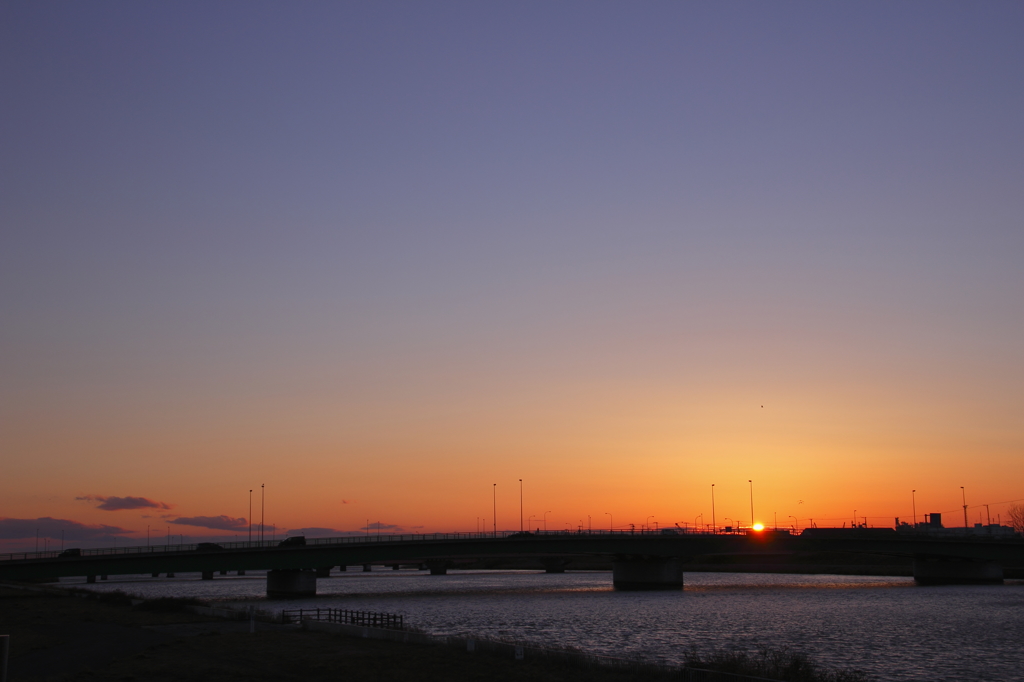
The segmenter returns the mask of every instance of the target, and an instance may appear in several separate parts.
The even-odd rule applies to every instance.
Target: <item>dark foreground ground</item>
[[[125,604],[102,603],[93,598],[79,598],[50,590],[37,592],[0,586],[0,634],[10,634],[10,682],[29,680],[119,681],[208,680],[213,682],[274,680],[331,681],[345,680],[401,682],[453,680],[499,682],[521,680],[544,682],[591,680],[598,682],[621,682],[652,678],[615,670],[588,669],[552,661],[516,661],[479,652],[470,653],[446,647],[393,643],[302,631],[290,627],[260,624],[257,633],[248,633],[248,623],[214,622],[191,613],[143,611]]]

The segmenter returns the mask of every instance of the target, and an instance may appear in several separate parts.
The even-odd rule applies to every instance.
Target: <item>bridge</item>
[[[315,594],[317,577],[326,577],[334,567],[381,565],[427,567],[434,576],[470,562],[498,565],[501,561],[534,560],[551,572],[561,572],[570,560],[586,559],[610,562],[615,589],[682,589],[685,563],[695,556],[806,554],[826,551],[913,558],[915,579],[918,584],[1002,584],[1005,567],[1024,567],[1024,538],[992,537],[859,528],[855,529],[807,529],[798,534],[779,530],[750,530],[728,533],[674,529],[626,531],[456,533],[381,535],[259,542],[208,543],[38,552],[0,555],[0,579],[42,582],[82,575],[91,583],[99,576],[199,572],[205,580],[230,571],[267,570],[267,593],[271,596],[298,596]]]

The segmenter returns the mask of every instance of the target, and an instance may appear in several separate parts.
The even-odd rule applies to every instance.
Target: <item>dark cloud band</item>
[[[92,495],[85,495],[74,499],[94,502],[98,502],[97,508],[102,510],[111,511],[142,509],[148,508],[169,510],[173,506],[166,503],[152,500],[142,497],[128,496],[124,497]]]
[[[187,525],[222,530],[238,530],[248,527],[248,521],[244,518],[234,518],[224,515],[211,517],[207,516],[185,517],[180,517],[175,519],[171,519],[170,523],[182,525]]]
[[[0,518],[0,539],[5,540],[34,538],[38,532],[38,537],[57,539],[62,538],[62,530],[65,540],[69,541],[98,539],[125,535],[133,532],[122,528],[103,524],[95,525],[87,525],[69,520],[44,517],[35,519]]]

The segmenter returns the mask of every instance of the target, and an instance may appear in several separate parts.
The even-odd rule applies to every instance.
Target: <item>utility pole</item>
[[[265,501],[264,484],[261,484],[261,515],[260,532],[260,536],[261,546],[264,539],[264,525],[265,513],[264,515],[265,507]]]
[[[496,531],[496,483],[494,483],[492,489],[493,519],[492,517],[493,527],[493,535],[496,539],[497,536]]]
[[[251,547],[252,522],[252,488],[249,491],[249,522],[248,541]],[[169,539],[168,542],[169,545]]]
[[[523,532],[523,481],[520,477],[519,481],[520,483],[520,526],[521,524],[520,532]]]

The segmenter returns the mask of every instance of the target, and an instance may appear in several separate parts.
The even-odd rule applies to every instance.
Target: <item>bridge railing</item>
[[[305,539],[305,544],[280,547],[282,540],[179,543],[70,550],[75,554],[53,550],[0,554],[0,561],[56,559],[63,556],[86,557],[146,555],[164,553],[179,553],[280,549],[284,551],[310,546],[317,547],[345,546],[381,543],[435,542],[446,541],[563,538],[656,537],[726,535],[744,535],[755,532],[741,526],[717,529],[669,527],[670,528],[574,529],[519,531],[430,533],[408,534],[376,533]],[[974,529],[943,529],[943,533],[924,531],[901,531],[892,535],[922,539],[954,539],[982,543],[1007,541],[1006,537],[981,535],[969,532]],[[809,534],[834,532],[855,537],[864,529],[833,529],[815,528]],[[767,530],[761,532],[798,535],[785,529]]]
[[[669,528],[637,528],[593,530],[576,529],[520,531],[429,533],[409,534],[379,533],[365,533],[323,538],[307,538],[304,546],[342,546],[371,543],[456,541],[540,537],[562,538],[569,537],[640,537],[714,534],[712,530],[673,527]],[[122,556],[231,550],[260,550],[278,548],[283,541],[276,539],[270,540],[219,542],[177,543],[99,548],[76,548],[73,555],[61,550],[49,550],[0,554],[0,561],[51,559],[67,556],[80,557]],[[737,529],[726,531],[719,529],[717,534],[744,534],[746,529]],[[295,544],[292,548],[302,547]]]

